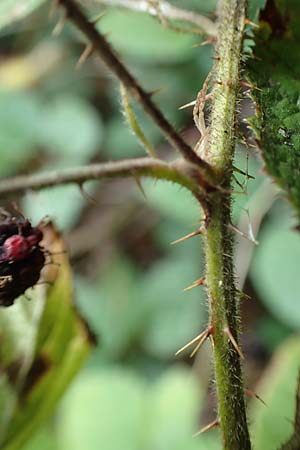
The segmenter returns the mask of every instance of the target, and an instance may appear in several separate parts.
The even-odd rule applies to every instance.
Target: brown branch
[[[169,20],[180,20],[197,26],[197,30],[199,34],[204,34],[210,37],[216,37],[217,33],[217,26],[212,20],[193,11],[190,11],[179,8],[165,1],[160,0],[157,6],[152,4],[150,0],[146,1],[144,0],[140,1],[134,0],[97,0],[98,2],[109,6],[127,8],[136,11],[146,13],[159,18],[159,11],[163,16],[163,17]],[[190,31],[195,32],[195,28],[191,30],[187,29],[184,31]]]
[[[208,163],[199,158],[193,150],[176,131],[160,110],[154,103],[151,98],[151,94],[145,91],[121,61],[115,51],[104,37],[96,28],[93,23],[88,20],[74,0],[57,0],[65,9],[67,18],[71,20],[75,25],[87,38],[92,44],[94,52],[97,52],[107,66],[112,72],[125,86],[132,97],[142,105],[144,109],[160,129],[169,141],[183,156],[186,160],[195,164],[208,175],[212,173],[211,169]]]
[[[145,157],[105,163],[95,164],[73,168],[63,169],[49,172],[30,175],[25,175],[8,178],[0,179],[0,197],[23,192],[29,190],[39,190],[45,188],[71,183],[76,183],[80,185],[87,181],[103,178],[130,177],[134,178],[143,176],[166,180],[182,185],[194,193],[198,198],[205,195],[205,191],[201,191],[199,184],[188,174],[193,172],[191,165],[183,161],[179,161],[172,163],[168,163],[152,158]]]

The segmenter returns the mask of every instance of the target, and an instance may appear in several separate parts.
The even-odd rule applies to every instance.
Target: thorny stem
[[[215,372],[218,401],[218,414],[223,441],[223,450],[250,450],[251,446],[246,417],[243,383],[239,349],[233,348],[239,345],[239,314],[237,302],[237,294],[235,286],[233,262],[233,240],[230,224],[231,199],[229,194],[217,191],[210,196],[210,217],[204,234],[206,259],[206,279],[210,308],[210,324],[214,330],[212,334]],[[246,0],[221,0],[219,6],[219,20],[218,39],[215,51],[216,63],[213,75],[216,81],[213,90],[213,96],[210,119],[210,126],[209,147],[206,153],[206,161],[212,165],[223,188],[229,193],[235,142],[235,122],[244,24],[245,18]]]
[[[76,26],[84,34],[91,44],[94,52],[97,52],[111,72],[122,82],[127,89],[129,94],[137,101],[142,104],[143,108],[161,130],[169,141],[182,155],[186,160],[197,165],[199,169],[202,173],[204,178],[209,176],[211,172],[209,164],[202,160],[195,154],[193,150],[183,139],[177,132],[163,114],[156,106],[151,97],[151,93],[147,93],[141,86],[121,61],[117,55],[116,51],[111,46],[102,34],[98,31],[93,23],[89,21],[74,0],[57,0],[65,9],[67,18],[71,20]]]
[[[176,7],[168,2],[161,0],[156,0],[155,4],[152,0],[96,0],[100,3],[110,6],[127,8],[135,11],[147,13],[151,15],[159,18],[159,13],[161,13],[165,19],[172,20],[177,20],[184,21],[197,26],[198,32],[212,38],[216,36],[217,31],[216,24],[210,19],[195,12]],[[185,30],[189,32],[189,29]]]
[[[194,193],[197,198],[205,197],[205,193],[199,186],[194,166],[188,163],[183,160],[179,160],[172,163],[168,163],[152,158],[145,157],[143,158],[129,159],[121,161],[110,162],[77,167],[30,175],[18,176],[0,180],[0,197],[5,195],[21,193],[27,190],[36,190],[71,183],[75,183],[81,185],[86,181],[104,178],[129,177],[138,178],[142,176],[166,180],[182,185]],[[195,171],[195,179],[192,178]]]

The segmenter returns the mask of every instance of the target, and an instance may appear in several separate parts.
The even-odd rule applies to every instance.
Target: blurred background
[[[172,241],[194,230],[199,224],[202,212],[188,191],[164,182],[143,181],[144,196],[132,180],[120,180],[85,183],[84,188],[92,200],[75,186],[59,187],[35,193],[29,192],[18,200],[24,214],[35,224],[48,214],[63,233],[68,246],[73,270],[75,303],[97,337],[98,344],[60,403],[54,415],[23,449],[30,450],[183,450],[220,449],[215,431],[196,437],[191,436],[215,418],[215,388],[213,383],[211,349],[207,343],[192,360],[188,351],[176,357],[175,352],[205,328],[208,310],[203,288],[183,292],[184,288],[202,275],[204,270],[201,239],[196,238],[174,246],[170,245]],[[11,25],[3,19],[0,34],[0,172],[1,177],[77,166],[89,163],[143,156],[144,151],[129,130],[122,115],[118,85],[96,57],[91,58],[78,68],[77,61],[83,49],[82,36],[68,23],[57,37],[52,32],[58,17],[49,18],[49,4],[45,4],[24,19]],[[251,423],[257,448],[268,450],[291,434],[295,403],[296,379],[300,358],[298,331],[300,327],[299,278],[300,240],[294,229],[293,210],[263,172],[257,150],[239,143],[235,165],[254,176],[254,181],[238,173],[234,206],[234,222],[247,238],[237,234],[236,267],[238,284],[251,299],[241,299],[242,325],[242,345],[245,356],[245,378],[250,397]],[[161,89],[154,98],[172,122],[192,146],[199,138],[190,109],[179,110],[180,106],[194,99],[212,65],[212,49],[210,45],[197,47],[203,38],[191,33],[176,33],[145,14],[114,8],[105,8],[95,1],[88,4],[91,16],[106,11],[97,26],[105,32],[131,70],[147,90]],[[135,106],[135,112],[146,134],[162,157],[169,159],[176,157],[157,129],[147,118],[139,106]],[[214,18],[215,1],[185,0],[184,7]],[[247,97],[241,103],[240,130],[248,134],[242,118],[252,113]],[[254,391],[266,402],[267,407],[254,397]]]

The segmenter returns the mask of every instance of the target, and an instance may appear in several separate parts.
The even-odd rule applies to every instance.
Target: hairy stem
[[[240,358],[242,354],[239,348],[239,316],[237,295],[235,286],[233,260],[233,239],[230,227],[231,198],[228,193],[217,191],[210,196],[210,213],[205,232],[205,244],[207,272],[206,276],[210,306],[210,324],[213,330],[212,336],[214,351],[214,361],[218,400],[218,412],[223,441],[223,449],[228,450],[250,450],[251,446],[247,424],[242,374]],[[218,178],[220,185],[229,193],[235,142],[235,123],[243,33],[245,17],[246,0],[221,0],[219,6],[219,18],[218,41],[216,47],[216,63],[213,76],[216,82],[213,89],[213,97],[210,121],[210,135],[209,148],[206,154],[206,160],[212,165]]]
[[[11,194],[21,193],[27,190],[34,190],[71,183],[75,183],[81,185],[86,181],[104,178],[129,177],[138,178],[142,176],[170,181],[181,185],[192,191],[197,198],[205,197],[205,191],[201,190],[197,179],[193,179],[194,166],[182,160],[175,161],[174,163],[168,163],[152,158],[145,157],[120,161],[88,165],[74,168],[63,169],[44,173],[12,177],[0,180],[0,196],[5,196]]]
[[[116,52],[101,33],[97,30],[94,24],[87,19],[85,15],[74,0],[57,0],[65,9],[67,16],[86,37],[92,46],[92,50],[98,53],[106,65],[111,71],[124,85],[127,89],[129,94],[142,105],[145,111],[152,119],[161,130],[169,141],[182,155],[185,159],[197,165],[199,169],[206,173],[208,177],[211,173],[209,164],[199,158],[193,150],[183,139],[177,132],[152,100],[151,93],[147,93],[139,84],[138,82],[121,61]]]

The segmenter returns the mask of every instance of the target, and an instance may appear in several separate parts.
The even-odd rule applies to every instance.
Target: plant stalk
[[[38,190],[46,188],[68,184],[76,184],[80,186],[87,181],[96,180],[104,178],[131,177],[134,178],[147,177],[169,181],[180,185],[190,190],[197,198],[205,198],[205,190],[201,189],[199,178],[192,177],[195,171],[194,166],[187,162],[180,159],[171,163],[148,157],[144,157],[111,162],[90,164],[89,165],[57,170],[29,175],[23,175],[7,178],[0,180],[0,198],[8,195],[22,193],[28,190]]]
[[[210,310],[210,325],[213,329],[211,336],[213,344],[215,374],[218,400],[218,413],[223,442],[223,449],[228,450],[250,450],[251,446],[246,416],[241,360],[242,353],[239,347],[239,317],[237,293],[235,285],[233,259],[233,236],[230,228],[231,220],[231,198],[230,191],[235,142],[235,123],[239,82],[240,68],[246,5],[246,0],[220,0],[218,9],[219,17],[218,40],[215,51],[216,62],[213,72],[213,77],[216,82],[212,91],[212,103],[210,119],[210,132],[209,147],[206,152],[205,159],[213,168],[221,186],[225,191],[215,191],[210,196],[210,210],[204,235],[206,259],[206,279]]]

